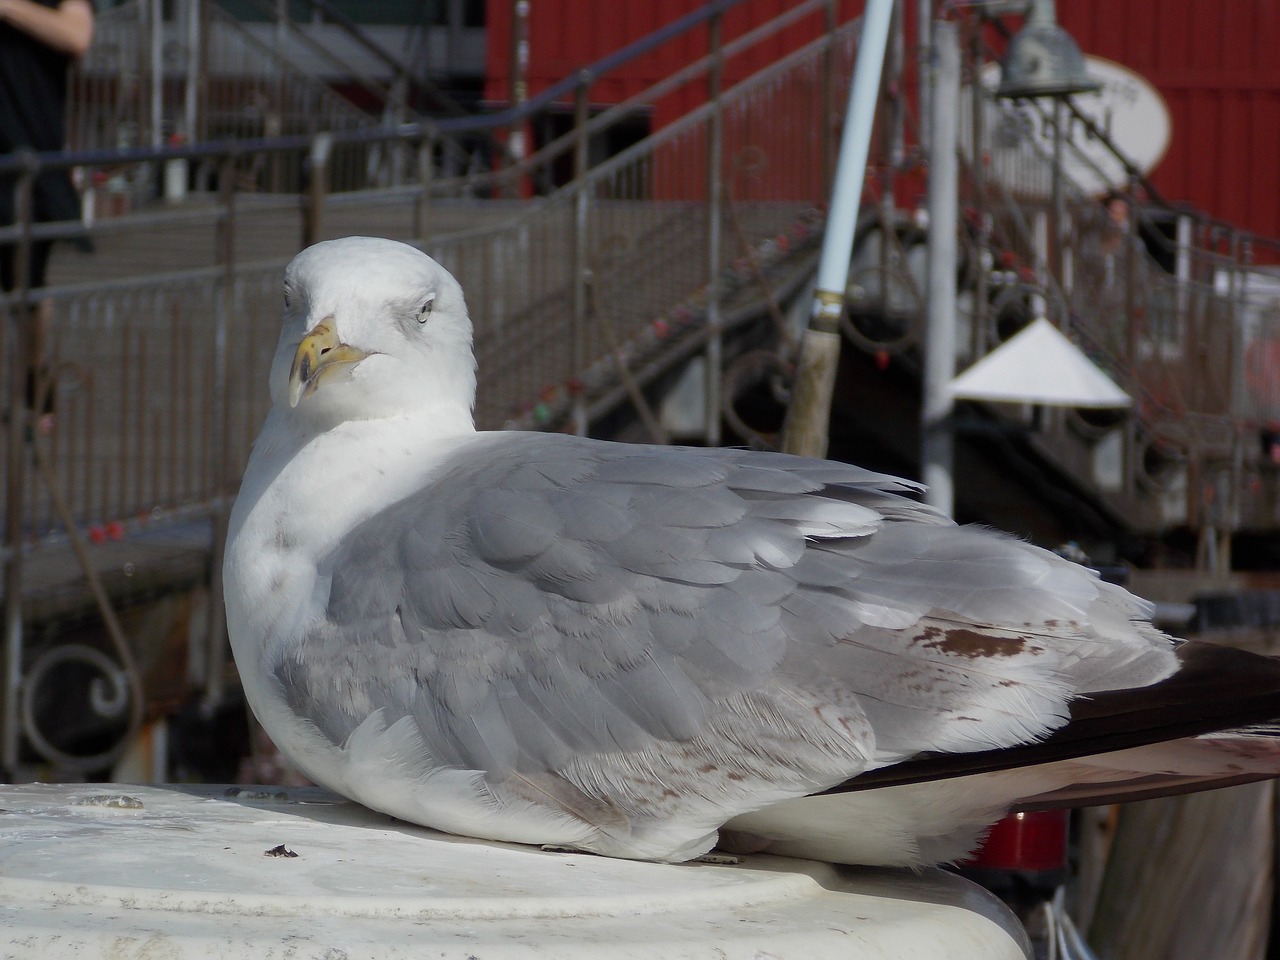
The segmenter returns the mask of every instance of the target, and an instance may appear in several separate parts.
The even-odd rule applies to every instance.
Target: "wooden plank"
[[[1275,786],[1270,782],[1179,797],[1123,805],[1089,938],[1099,956],[1112,960],[1263,960],[1266,952],[1272,902]]]

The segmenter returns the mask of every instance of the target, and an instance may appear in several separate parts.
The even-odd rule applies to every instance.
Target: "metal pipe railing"
[[[565,426],[583,430],[675,358],[704,350],[718,367],[713,335],[752,316],[753,287],[796,283],[786,257],[813,250],[814,211],[826,202],[826,126],[853,69],[856,24],[835,22],[830,0],[808,0],[728,43],[709,27],[738,1],[723,0],[679,21],[680,29],[708,29],[709,48],[696,64],[623,104],[591,117],[590,86],[610,69],[678,35],[674,24],[514,108],[481,118],[446,118],[397,126],[153,147],[0,157],[0,178],[55,168],[123,171],[141,182],[175,159],[206,169],[219,192],[98,221],[90,231],[105,247],[128,246],[142,236],[185,238],[216,256],[146,265],[152,277],[122,275],[0,296],[8,317],[3,392],[18,412],[27,357],[19,317],[43,299],[58,310],[59,427],[50,444],[51,463],[77,525],[151,512],[203,518],[217,534],[247,447],[263,413],[280,267],[297,246],[340,232],[372,231],[418,242],[460,278],[468,293],[483,381],[478,417],[482,425]],[[965,196],[982,211],[983,223],[966,240],[976,265],[1009,254],[1011,275],[1027,264],[1042,268],[1019,281],[1046,298],[1103,363],[1127,378],[1141,405],[1125,454],[1132,478],[1143,468],[1142,445],[1176,412],[1198,457],[1211,448],[1210,428],[1240,407],[1215,386],[1195,396],[1170,394],[1170,376],[1239,376],[1246,344],[1218,344],[1223,329],[1244,324],[1246,250],[1263,244],[1205,219],[1193,221],[1199,245],[1178,247],[1188,264],[1174,301],[1197,313],[1205,357],[1225,359],[1220,369],[1162,355],[1162,345],[1136,318],[1175,283],[1154,271],[1135,242],[1123,246],[1124,325],[1115,331],[1084,315],[1101,255],[1084,249],[1098,204],[1068,191],[1063,204],[1075,227],[1072,284],[1043,270],[1032,238],[1035,207],[975,175]],[[3,762],[17,757],[16,705],[23,678],[22,557],[55,527],[52,509],[25,455],[21,418],[12,415],[4,436],[7,500]],[[501,171],[450,169],[486,132],[527,122],[573,91],[575,123],[571,133]],[[677,84],[712,84],[708,101],[640,143],[592,166],[590,141],[646,100],[678,90]],[[725,62],[806,15],[825,21],[816,41],[718,93],[713,80]],[[574,181],[526,203],[501,200],[508,177],[552,178],[554,163],[573,157]],[[32,240],[76,235],[80,224],[36,224],[28,216],[0,233],[24,257]],[[389,187],[368,173],[378,150],[411,156],[403,184]],[[225,649],[212,642],[206,652],[207,698],[220,697]],[[1212,289],[1213,272],[1229,266],[1236,277],[1229,309]],[[903,243],[884,222],[885,244],[904,262]],[[1233,477],[1251,468],[1237,446],[1231,448]],[[221,635],[217,579],[208,628]],[[640,372],[626,390],[618,386],[619,363]],[[292,174],[262,189],[271,164]],[[990,348],[997,337],[977,330],[968,342]],[[707,426],[721,406],[713,382]],[[725,215],[735,223],[730,237],[719,228]],[[128,398],[127,421],[115,394]]]
[[[495,126],[494,120],[424,122],[332,133],[0,157],[0,174],[33,177],[40,169],[105,169],[141,181],[176,159],[207,170],[217,192],[96,221],[89,230],[108,261],[128,268],[96,281],[55,282],[44,289],[0,295],[0,309],[16,315],[45,300],[58,312],[54,349],[59,426],[49,443],[49,472],[81,534],[93,523],[118,520],[128,534],[166,515],[208,521],[215,545],[246,450],[263,413],[280,268],[296,246],[340,232],[371,231],[418,241],[459,277],[468,293],[484,381],[478,416],[483,425],[554,423],[575,407],[585,430],[617,382],[597,375],[622,363],[645,372],[685,349],[706,323],[709,292],[733,302],[718,326],[745,323],[752,311],[717,225],[744,151],[772,159],[771,175],[749,186],[753,205],[734,236],[760,264],[751,285],[783,282],[781,266],[788,250],[804,248],[793,226],[822,201],[821,176],[805,173],[818,159],[790,129],[818,129],[826,119],[802,98],[820,85],[824,63],[848,76],[854,25],[833,23],[833,32],[739,83],[712,91],[712,101],[607,162],[590,166],[589,139],[625,114],[592,118],[585,84],[572,140],[578,164],[574,183],[529,203],[490,198],[500,175],[442,171],[447,144]],[[11,772],[19,759],[16,711],[25,663],[22,629],[23,557],[54,533],[54,511],[25,454],[20,379],[28,350],[18,343],[6,353],[5,389],[12,413],[3,452],[7,468],[5,639],[4,763]],[[342,165],[374,147],[407,150],[416,160],[402,186],[355,190]],[[33,239],[67,238],[85,231],[81,224],[35,224],[28,216],[0,233],[24,255]],[[704,83],[713,64],[770,36],[766,25],[708,51],[706,68],[684,74],[685,84]],[[203,655],[208,700],[219,698],[225,649],[213,641]],[[278,196],[256,190],[272,165],[302,173]],[[221,636],[216,555],[208,631]],[[273,230],[285,235],[268,256],[252,253]],[[148,262],[123,264],[114,251],[137,247]],[[208,250],[184,260],[166,247]],[[824,10],[827,0],[809,0],[804,14]],[[776,30],[801,16],[789,8]],[[711,143],[723,159],[707,167]],[[559,399],[571,395],[582,401],[564,408]],[[161,235],[166,244],[138,245]]]

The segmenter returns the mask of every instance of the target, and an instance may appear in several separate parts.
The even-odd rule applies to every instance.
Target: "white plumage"
[[[309,247],[287,268],[284,325],[271,374],[272,409],[255,446],[232,517],[225,567],[228,624],[246,695],[276,744],[312,779],[373,808],[446,831],[494,839],[566,845],[613,856],[682,861],[710,849],[723,825],[738,845],[849,862],[908,864],[959,858],[1011,802],[1085,799],[1158,783],[1180,787],[1276,772],[1276,752],[1270,737],[1178,740],[1277,715],[1280,685],[1269,661],[1249,657],[1247,705],[1219,704],[1180,727],[1167,724],[1226,667],[1152,629],[1144,603],[1056,556],[991,531],[957,527],[912,499],[914,484],[842,464],[751,452],[614,444],[560,435],[474,431],[471,329],[459,284],[427,255],[392,241],[355,237]],[[1121,762],[1080,759],[1106,749]]]

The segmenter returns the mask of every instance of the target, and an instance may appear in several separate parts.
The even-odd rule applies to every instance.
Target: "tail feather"
[[[1171,676],[1147,686],[1100,692],[1071,702],[1069,722],[1039,742],[1008,748],[961,754],[928,754],[872,770],[830,789],[834,794],[1092,758],[1111,755],[1117,765],[1141,756],[1143,765],[1163,760],[1161,768],[1146,771],[1162,779],[1172,793],[1183,780],[1191,790],[1280,775],[1280,660],[1206,642],[1184,641],[1175,649],[1180,666]],[[1153,782],[1142,795],[1158,795],[1162,789]],[[1184,748],[1149,749],[1177,742]],[[1191,769],[1178,770],[1177,763],[1191,764]],[[1222,769],[1207,761],[1212,756]]]
[[[1181,794],[1280,776],[1280,730],[1270,727],[1178,739],[1091,756],[940,779],[927,779],[784,801],[732,820],[730,842],[780,855],[814,858],[836,862],[912,866],[958,860],[974,850],[990,825],[1008,810],[1031,810],[1094,805]]]
[[[1158,743],[1050,765],[1045,769],[1060,767],[1065,784],[1014,801],[1017,810],[1048,809],[1133,801],[1195,792],[1280,777],[1280,728],[1267,726]]]

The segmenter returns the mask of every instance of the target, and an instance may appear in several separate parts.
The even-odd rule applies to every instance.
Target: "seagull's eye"
[[[434,303],[434,295],[424,301],[419,310],[417,317],[419,324],[425,324],[431,315]]]

